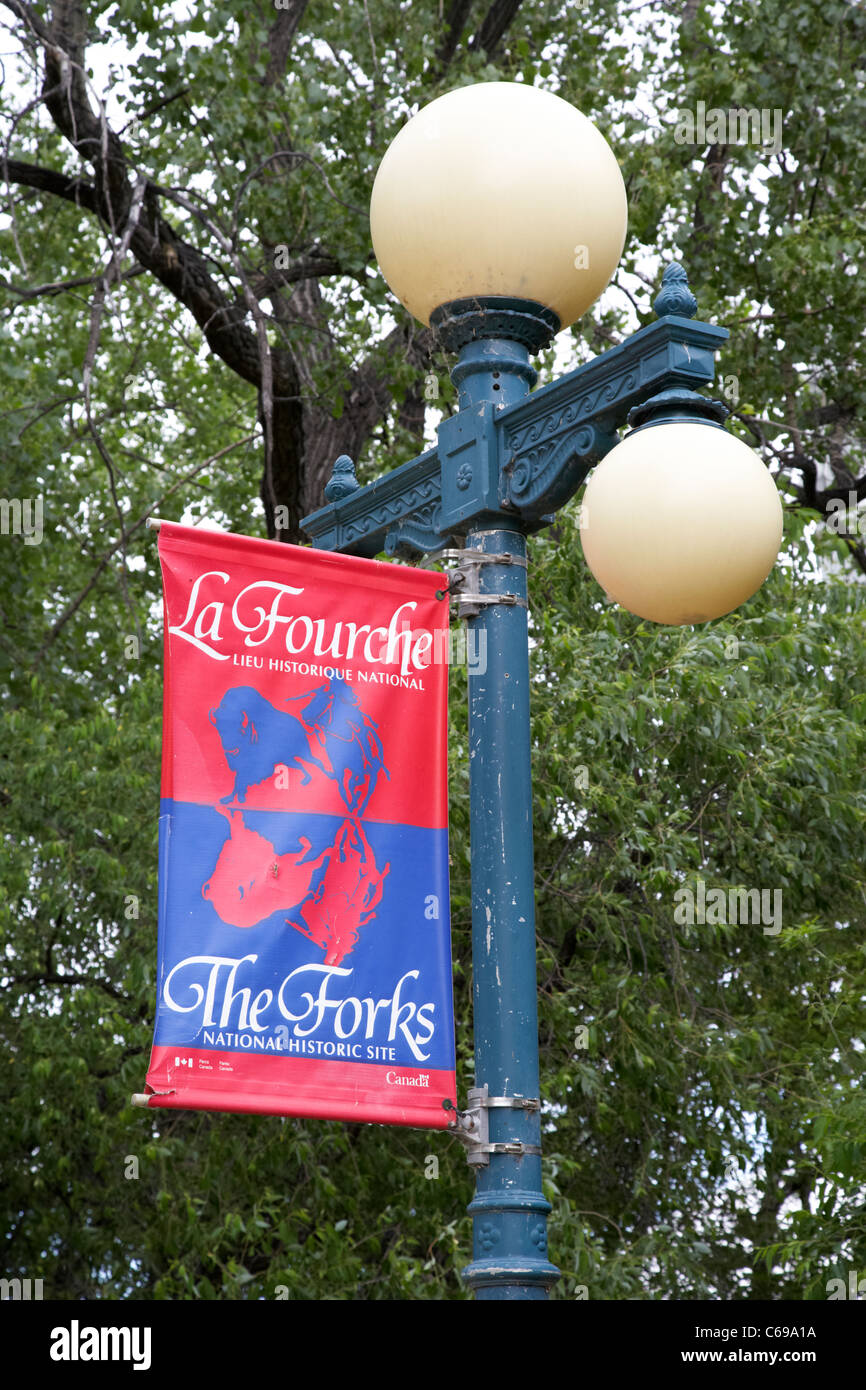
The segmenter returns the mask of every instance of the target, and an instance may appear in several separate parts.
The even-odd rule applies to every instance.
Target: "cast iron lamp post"
[[[379,266],[397,296],[459,358],[451,374],[459,395],[459,412],[439,425],[437,446],[361,489],[349,459],[339,459],[325,493],[329,504],[302,522],[315,546],[371,557],[383,552],[406,560],[457,548],[463,580],[457,609],[477,631],[476,651],[486,650],[486,669],[468,680],[474,1016],[476,1084],[458,1124],[476,1173],[474,1257],[463,1276],[481,1300],[545,1299],[559,1272],[547,1257],[547,1202],[542,1194],[530,758],[526,536],[550,523],[597,463],[580,515],[586,562],[611,597],[641,616],[663,623],[698,623],[733,610],[758,588],[774,565],[783,517],[775,486],[757,456],[722,427],[726,408],[694,390],[714,380],[714,356],[728,330],[692,319],[697,307],[680,266],[669,265],[654,307],[658,318],[624,342],[537,392],[529,357],[588,309],[607,284],[621,255],[626,229],[626,194],[615,158],[601,135],[583,115],[555,96],[523,84],[489,83],[457,89],[424,107],[400,132],[382,160],[371,199],[371,229]],[[615,432],[628,421],[635,428],[620,444]]]

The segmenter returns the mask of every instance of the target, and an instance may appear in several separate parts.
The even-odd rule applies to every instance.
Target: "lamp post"
[[[723,429],[726,407],[697,393],[714,377],[714,355],[728,331],[693,319],[697,306],[680,266],[667,266],[654,321],[621,344],[536,392],[530,356],[587,309],[606,286],[621,255],[626,225],[625,191],[615,158],[600,133],[569,103],[525,84],[488,83],[457,89],[422,109],[399,133],[380,165],[370,206],[373,241],[382,271],[397,296],[459,358],[451,374],[459,394],[459,412],[439,425],[437,446],[361,489],[347,457],[337,461],[323,507],[302,522],[314,546],[372,557],[382,552],[405,560],[456,549],[462,578],[457,610],[486,642],[486,670],[469,676],[469,725],[475,1087],[458,1124],[476,1175],[473,1261],[462,1274],[480,1300],[544,1300],[560,1272],[547,1258],[547,1202],[542,1194],[530,754],[526,536],[550,523],[597,463],[581,512],[581,536],[587,563],[611,596],[643,617],[666,623],[701,622],[732,610],[759,588],[776,558],[783,524],[775,485],[755,454]],[[635,428],[621,444],[615,432],[629,421]]]

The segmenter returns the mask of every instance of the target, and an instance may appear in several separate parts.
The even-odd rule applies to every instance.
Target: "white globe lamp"
[[[603,458],[588,481],[580,511],[580,536],[586,563],[609,597],[637,616],[667,625],[699,624],[731,612],[751,597],[764,582],[777,559],[783,528],[782,507],[774,481],[755,452],[716,423],[699,417],[671,419],[691,396],[695,412],[722,406],[688,392],[671,391],[662,394],[675,402],[671,412],[659,396],[662,423],[642,423]],[[632,419],[652,412],[652,402],[632,412]]]
[[[622,253],[627,225],[626,191],[615,156],[598,129],[575,106],[548,92],[522,83],[492,82],[457,88],[428,104],[406,123],[386,151],[373,185],[370,214],[373,246],[384,277],[404,306],[425,325],[437,309],[455,301],[493,298],[529,301],[553,313],[561,329],[580,317],[606,287]]]

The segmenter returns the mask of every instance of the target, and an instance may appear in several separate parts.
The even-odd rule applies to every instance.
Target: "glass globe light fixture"
[[[467,299],[525,300],[553,312],[561,329],[579,318],[606,287],[623,251],[627,222],[626,192],[615,156],[600,132],[579,110],[553,94],[523,83],[489,82],[458,88],[426,105],[401,129],[384,155],[373,186],[370,215],[373,246],[384,277],[404,306],[425,325],[440,306]]]
[[[726,407],[689,391],[673,389],[632,410],[629,421],[639,425],[601,460],[587,484],[580,512],[580,537],[587,565],[608,596],[637,616],[667,625],[699,624],[731,612],[753,595],[766,579],[778,554],[783,528],[782,506],[774,481],[756,453],[721,426]]]

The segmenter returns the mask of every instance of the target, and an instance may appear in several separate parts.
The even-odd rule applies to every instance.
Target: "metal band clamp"
[[[437,592],[437,597],[442,598],[460,588],[457,598],[457,618],[476,616],[482,607],[498,605],[529,607],[527,599],[514,593],[495,594],[483,594],[476,591],[468,592],[461,587],[470,579],[477,581],[479,568],[486,564],[527,568],[527,558],[506,553],[491,553],[468,549],[445,549],[438,553],[437,558],[457,559],[458,565],[451,575],[448,587]]]
[[[540,1111],[540,1102],[538,1098],[529,1098],[517,1095],[508,1097],[490,1097],[486,1083],[483,1087],[470,1089],[468,1093],[468,1108],[464,1111],[458,1111],[456,1123],[451,1129],[466,1147],[468,1164],[475,1167],[488,1166],[490,1153],[508,1154],[522,1157],[528,1155],[541,1155],[541,1145],[529,1144],[516,1140],[510,1141],[490,1142],[488,1110],[492,1108],[507,1108]]]
[[[437,553],[436,559],[456,559],[461,563],[468,560],[472,564],[494,563],[501,565],[516,565],[527,569],[527,558],[522,556],[516,556],[510,553],[495,553],[483,552],[473,549],[445,549]]]

